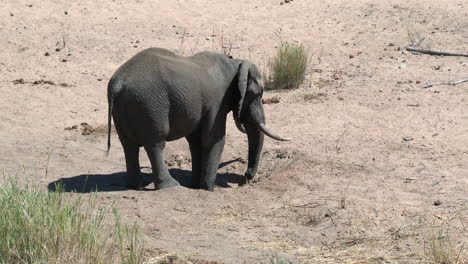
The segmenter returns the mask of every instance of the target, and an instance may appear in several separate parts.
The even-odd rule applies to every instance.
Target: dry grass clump
[[[465,244],[463,244],[458,248],[453,245],[449,238],[448,233],[439,231],[437,235],[433,234],[431,239],[428,244],[425,250],[426,263],[435,264],[468,264],[468,251]]]
[[[122,224],[116,208],[102,208],[95,207],[96,195],[91,195],[86,203],[81,199],[72,199],[63,192],[63,186],[57,186],[56,191],[48,192],[27,183],[23,188],[18,183],[16,178],[5,178],[4,182],[0,186],[0,263],[39,263],[102,264],[107,263],[138,264],[143,263],[144,242],[137,225],[129,226]],[[104,224],[105,220],[113,213],[115,226],[111,227]]]
[[[268,64],[265,76],[266,76],[265,89],[269,90],[282,89],[296,89],[303,83],[308,65],[310,60],[309,50],[301,44],[297,44],[285,42],[281,42],[273,58],[271,58]]]
[[[283,257],[279,256],[275,256],[271,258],[270,259],[270,264],[292,264],[292,262],[288,260]]]

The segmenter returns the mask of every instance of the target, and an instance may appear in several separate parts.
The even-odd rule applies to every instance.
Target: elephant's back
[[[181,57],[177,56],[166,50],[153,48],[143,51],[136,55],[119,68],[110,81],[117,82],[122,86],[120,93],[115,102],[117,114],[113,116],[117,127],[121,123],[122,130],[137,143],[141,145],[149,144],[163,140],[174,140],[186,136],[196,129],[203,113],[202,104],[202,95],[197,87],[201,85],[201,77],[196,65],[185,60],[180,60]]]

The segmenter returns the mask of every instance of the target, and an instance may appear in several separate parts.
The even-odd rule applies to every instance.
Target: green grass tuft
[[[48,263],[95,264],[106,263],[139,264],[143,262],[144,243],[137,225],[129,226],[122,224],[116,210],[114,210],[115,227],[104,224],[108,216],[111,216],[109,208],[97,208],[93,193],[85,203],[81,198],[72,198],[63,192],[63,186],[58,185],[56,191],[48,192],[28,183],[23,187],[19,185],[15,177],[4,177],[4,181],[0,186],[0,264],[21,263]]]
[[[285,89],[296,89],[303,83],[308,65],[310,60],[309,50],[301,44],[297,44],[285,42],[282,42],[278,48],[274,57],[269,62],[267,66],[265,88],[266,90]]]

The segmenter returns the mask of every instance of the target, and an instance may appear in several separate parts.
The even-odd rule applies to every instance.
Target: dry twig
[[[438,83],[428,84],[422,88],[426,89],[424,88],[428,88],[438,85],[449,85],[453,86],[459,84],[459,83],[468,82],[468,78],[464,79],[450,82],[444,82]]]
[[[407,47],[406,50],[413,53],[418,53],[431,55],[442,56],[459,56],[468,57],[468,54],[462,53],[456,53],[440,51],[436,51],[428,50],[418,49]]]

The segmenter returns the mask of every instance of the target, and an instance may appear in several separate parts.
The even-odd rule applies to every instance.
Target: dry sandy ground
[[[97,186],[99,199],[104,206],[115,200],[126,221],[140,223],[148,243],[148,263],[156,263],[163,253],[177,254],[183,263],[187,258],[224,263],[269,263],[270,258],[281,256],[295,263],[419,263],[428,253],[428,242],[434,237],[449,237],[453,247],[458,250],[468,238],[468,83],[422,89],[426,84],[468,78],[468,57],[441,57],[408,53],[403,47],[416,43],[422,48],[468,53],[468,4],[465,0],[315,1],[298,0],[280,5],[279,0],[196,1],[104,0],[100,1],[28,0],[3,0],[0,9],[0,167],[8,175],[21,174],[23,165],[32,180],[46,188],[61,178],[69,191],[76,189],[81,196]],[[147,191],[128,190],[123,186],[124,156],[116,134],[112,138],[113,145],[109,157],[105,157],[106,142],[105,131],[107,113],[106,84],[116,68],[137,52],[148,47],[166,47],[186,56],[206,49],[220,51],[232,45],[231,54],[238,58],[246,58],[264,67],[280,39],[304,43],[315,53],[304,86],[291,92],[266,92],[265,98],[278,97],[281,103],[265,105],[269,125],[280,134],[293,137],[293,141],[282,143],[267,139],[265,143],[260,182],[249,186],[237,187],[246,166],[246,137],[236,130],[233,122],[229,120],[226,144],[216,190],[209,192],[181,187],[152,192],[150,183]],[[190,157],[186,141],[180,140],[168,144],[166,156],[172,173],[184,184],[190,176]],[[145,173],[150,172],[147,156],[141,155]]]

